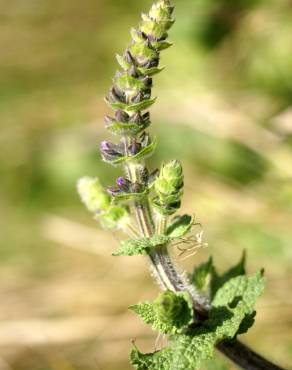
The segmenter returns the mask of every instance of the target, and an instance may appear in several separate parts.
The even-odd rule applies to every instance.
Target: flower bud
[[[158,213],[165,215],[170,215],[176,212],[180,206],[181,199],[183,194],[183,172],[181,164],[179,161],[173,160],[163,165],[161,169],[160,173],[154,184],[154,188],[156,192],[157,196],[153,201],[153,205],[156,209]]]

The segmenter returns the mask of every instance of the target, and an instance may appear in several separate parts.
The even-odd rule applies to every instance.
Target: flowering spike
[[[132,41],[122,56],[117,54],[117,59],[122,70],[118,71],[114,80],[114,84],[106,98],[106,101],[112,109],[117,110],[115,118],[106,117],[105,121],[106,127],[111,133],[125,137],[133,137],[144,131],[150,124],[150,120],[149,113],[145,118],[141,112],[151,106],[157,100],[151,98],[152,79],[152,75],[161,71],[162,69],[158,67],[161,51],[172,45],[166,41],[167,36],[167,32],[174,22],[172,16],[173,8],[167,0],[158,0],[151,8],[148,14],[141,14],[142,19],[138,28],[132,28],[131,33]]]

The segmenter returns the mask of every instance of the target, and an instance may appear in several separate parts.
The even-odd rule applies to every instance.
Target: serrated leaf
[[[190,279],[198,291],[204,294],[209,297],[210,295],[211,282],[214,269],[213,261],[214,260],[210,257],[208,261],[196,267]]]
[[[246,271],[245,269],[246,259],[246,252],[244,251],[240,260],[236,265],[231,268],[221,275],[218,274],[215,268],[214,267],[212,273],[211,292],[211,296],[214,297],[217,291],[228,281],[232,278],[245,275]]]
[[[217,292],[212,302],[212,307],[224,306],[236,304],[236,301],[241,301],[245,306],[246,314],[251,314],[253,313],[256,300],[262,293],[264,289],[265,283],[265,279],[262,270],[251,277],[241,276],[236,277],[231,279],[220,288]]]
[[[171,368],[172,356],[172,349],[168,348],[158,351],[154,353],[146,354],[141,353],[137,348],[132,350],[130,358],[131,363],[135,369],[140,370],[169,370],[173,368]]]
[[[172,238],[180,238],[186,235],[191,229],[193,225],[193,217],[189,215],[184,215],[182,216],[178,216],[174,218],[172,224],[168,227],[167,231],[167,235]]]
[[[184,334],[175,335],[170,338],[170,344],[167,348],[152,354],[141,354],[137,348],[132,353],[131,357],[134,367],[139,370],[145,369],[154,370],[195,370],[200,368],[202,361],[212,358],[215,345],[223,340],[233,339],[242,329],[242,325],[248,316],[254,311],[256,300],[263,290],[264,286],[264,280],[262,273],[258,273],[251,277],[240,276],[232,279],[223,286],[217,293],[207,321],[203,322],[203,324]]]
[[[145,369],[152,370],[193,370],[200,369],[202,361],[213,358],[214,347],[218,342],[226,339],[230,339],[234,337],[244,316],[243,307],[239,304],[236,308],[232,310],[224,308],[214,310],[210,318],[201,326],[185,334],[175,335],[171,337],[169,347],[152,354],[141,354],[138,349],[133,350],[131,357],[132,363],[135,368],[139,370]]]
[[[154,237],[148,238],[130,239],[125,241],[121,241],[119,249],[115,252],[112,254],[115,256],[125,256],[144,255],[148,255],[151,251],[153,249],[157,246],[159,245],[163,245],[169,242],[170,240],[171,239],[166,236],[162,235],[155,235]]]
[[[186,293],[175,293],[168,291],[166,291],[159,296],[157,300],[152,303],[146,302],[129,307],[129,309],[138,314],[145,324],[151,325],[153,330],[157,331],[164,334],[175,334],[180,332],[193,322],[193,312],[192,303],[188,294]]]

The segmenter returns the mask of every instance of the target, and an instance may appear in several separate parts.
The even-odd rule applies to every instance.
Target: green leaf
[[[170,291],[166,291],[160,295],[153,303],[145,302],[130,307],[131,310],[140,316],[144,323],[152,326],[152,329],[164,334],[173,334],[181,332],[185,328],[193,322],[193,309],[191,299],[187,293],[178,293],[176,294]]]
[[[144,255],[148,255],[151,251],[153,249],[157,246],[159,245],[163,245],[169,242],[170,242],[170,238],[166,236],[162,235],[155,235],[154,237],[148,238],[131,239],[124,241],[121,242],[119,247],[117,251],[113,253],[113,256],[127,256]]]
[[[168,348],[158,351],[154,353],[146,354],[141,353],[136,347],[131,353],[130,360],[134,368],[138,370],[170,370],[172,365],[172,349]]]
[[[220,288],[217,292],[212,302],[212,307],[227,306],[234,305],[238,301],[242,302],[245,306],[246,314],[252,314],[254,311],[254,307],[257,299],[262,293],[264,289],[265,283],[265,279],[261,270],[252,277],[240,276],[231,279]]]
[[[168,227],[167,231],[167,235],[172,238],[180,238],[186,235],[191,229],[193,225],[194,219],[192,216],[186,214],[182,216],[178,216],[174,218],[172,224]]]
[[[240,260],[237,264],[225,272],[224,274],[220,275],[217,272],[215,268],[213,268],[212,276],[211,289],[211,294],[213,298],[214,296],[218,290],[219,289],[228,281],[232,278],[239,276],[245,275],[246,271],[245,267],[246,261],[246,252],[244,251]]]
[[[198,291],[204,294],[209,297],[210,293],[212,277],[214,269],[213,260],[211,256],[208,261],[196,267],[190,279]]]
[[[261,272],[249,278],[244,276],[240,276],[232,279],[223,286],[217,293],[209,314],[209,319],[193,329],[191,329],[185,333],[173,335],[170,339],[170,346],[152,354],[142,354],[137,348],[132,351],[131,360],[134,367],[139,370],[145,369],[154,370],[193,370],[200,369],[202,361],[213,358],[214,346],[222,340],[233,339],[242,328],[242,324],[246,318],[254,311],[256,300],[263,290],[264,286],[264,279]]]

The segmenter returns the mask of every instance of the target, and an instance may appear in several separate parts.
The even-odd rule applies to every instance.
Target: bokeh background
[[[75,189],[76,180],[83,175],[101,176],[105,185],[111,184],[117,172],[101,162],[97,149],[99,141],[107,135],[103,126],[103,115],[109,112],[103,100],[117,65],[113,57],[129,42],[129,28],[138,23],[140,10],[148,10],[151,0],[0,0],[0,226],[0,370],[129,370],[128,356],[131,346],[130,338],[137,338],[137,345],[145,351],[153,349],[155,337],[126,307],[140,300],[151,299],[159,292],[149,274],[147,263],[143,258],[112,258],[111,253],[122,236],[104,233],[80,204]],[[158,166],[161,160],[179,158],[183,161],[186,174],[186,192],[182,211],[194,212],[203,225],[209,246],[184,263],[187,269],[212,255],[222,270],[239,260],[243,249],[247,249],[249,272],[265,266],[268,282],[265,294],[258,303],[257,325],[242,339],[261,353],[291,369],[292,357],[292,131],[292,5],[290,0],[175,0],[177,21],[170,34],[175,46],[163,53],[162,62],[167,69],[155,79],[155,93],[159,98],[152,115],[152,131],[159,136],[159,149],[151,161],[151,167]],[[235,369],[218,355],[215,360],[205,365],[205,369]]]

